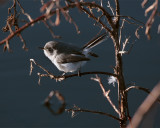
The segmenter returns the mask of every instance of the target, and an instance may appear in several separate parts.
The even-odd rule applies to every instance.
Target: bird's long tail
[[[103,34],[93,39],[86,44],[82,47],[83,50],[88,49],[90,49],[101,43],[105,40],[106,40],[106,37],[107,33],[103,33]]]

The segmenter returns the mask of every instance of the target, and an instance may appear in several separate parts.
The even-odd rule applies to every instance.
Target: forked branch
[[[38,82],[40,85],[40,81],[41,77],[50,77],[51,79],[55,79],[57,81],[61,81],[65,79],[77,76],[82,76],[92,74],[99,74],[112,76],[116,77],[118,76],[112,73],[106,72],[97,71],[87,72],[78,73],[74,74],[66,75],[57,76],[53,74],[46,69],[35,61],[34,59],[30,59],[30,76],[32,74],[33,68],[33,63],[41,69],[46,73],[48,74],[44,74],[38,73],[39,78],[39,82]]]

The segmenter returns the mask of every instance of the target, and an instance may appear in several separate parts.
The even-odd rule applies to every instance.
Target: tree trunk
[[[118,100],[119,104],[120,118],[123,121],[120,121],[120,126],[121,128],[125,128],[126,127],[127,117],[128,116],[127,113],[128,104],[127,101],[127,94],[125,92],[126,87],[125,86],[125,82],[123,74],[123,68],[122,57],[120,53],[119,55],[120,47],[119,41],[118,34],[114,34],[116,33],[114,32],[113,36],[111,36],[112,39],[114,44],[115,50],[115,59],[116,65],[114,69],[115,74],[119,77],[117,77],[118,91]]]

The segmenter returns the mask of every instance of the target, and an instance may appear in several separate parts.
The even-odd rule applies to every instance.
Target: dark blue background
[[[37,72],[43,72],[39,69],[35,65],[31,76],[29,76],[30,64],[29,59],[33,58],[40,64],[54,73],[58,75],[61,74],[56,68],[44,55],[42,51],[37,48],[39,46],[44,46],[45,43],[53,39],[50,33],[41,21],[32,27],[28,28],[22,32],[22,35],[27,42],[28,52],[21,50],[22,44],[19,38],[15,37],[10,41],[10,46],[14,53],[3,52],[3,46],[0,46],[0,127],[117,127],[119,126],[118,122],[106,116],[99,115],[88,113],[79,113],[73,118],[71,118],[71,113],[66,112],[59,116],[53,116],[42,103],[51,90],[58,90],[65,97],[67,104],[67,108],[71,108],[75,104],[81,108],[106,112],[118,116],[114,111],[106,99],[105,99],[99,86],[95,81],[90,80],[91,77],[95,77],[94,75],[82,76],[84,77],[71,78],[61,82],[57,82],[48,78],[42,78],[40,87],[38,84],[38,79]],[[131,35],[130,43],[135,42],[132,52],[128,55],[123,55],[124,72],[126,83],[127,84],[134,82],[139,86],[151,89],[159,82],[160,78],[160,37],[157,33],[157,25],[160,19],[156,18],[156,21],[153,26],[151,32],[152,38],[149,42],[144,34],[144,29],[140,31],[140,41],[134,35],[136,28],[136,26],[125,24],[123,35],[123,40],[130,35]],[[60,41],[72,43],[78,46],[82,46],[96,35],[99,30],[98,27],[93,26],[94,21],[88,18],[88,16],[80,12],[76,9],[72,9],[71,14],[73,18],[79,27],[81,34],[77,35],[73,24],[68,24],[62,17],[60,26],[53,28],[54,33],[63,37]],[[111,67],[115,65],[114,56],[114,50],[112,41],[109,39],[92,50],[100,56],[99,58],[94,58],[83,67],[81,71],[94,71],[92,70],[113,72]],[[128,15],[136,18],[146,23],[147,17],[144,17],[144,9],[141,8],[141,1],[137,0],[124,1],[120,0],[121,15]],[[129,92],[129,97],[128,99],[131,117],[138,107],[140,105],[147,95],[146,93],[138,90],[133,90]],[[40,1],[36,0],[24,0],[20,1],[26,12],[30,14],[33,19],[41,15],[39,9],[41,6]],[[12,3],[12,1],[0,6],[0,28],[4,27],[7,17],[7,9]],[[111,89],[110,97],[117,106],[117,88],[107,84],[107,80],[108,76],[102,76],[103,81],[106,89]],[[159,109],[156,109],[156,115],[154,118],[154,126],[160,126],[159,120],[160,118],[160,113]],[[0,34],[0,40],[4,39],[8,34],[1,31]]]

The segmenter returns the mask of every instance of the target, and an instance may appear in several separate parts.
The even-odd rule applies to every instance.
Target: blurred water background
[[[65,97],[67,104],[67,108],[71,108],[74,104],[81,108],[106,112],[117,116],[113,109],[103,95],[98,83],[89,79],[96,76],[91,75],[80,77],[71,78],[61,82],[57,82],[48,78],[42,78],[40,87],[38,84],[38,79],[37,72],[42,72],[39,68],[35,67],[31,76],[29,76],[30,66],[29,59],[33,58],[40,64],[55,74],[60,75],[61,73],[56,68],[44,55],[42,51],[36,47],[43,46],[47,42],[53,39],[49,31],[42,22],[40,22],[32,27],[28,28],[22,32],[22,35],[26,41],[29,51],[27,52],[21,49],[22,45],[20,39],[16,37],[10,40],[10,46],[13,50],[12,54],[7,52],[3,53],[3,46],[0,46],[0,127],[113,127],[119,127],[118,122],[106,116],[99,115],[88,113],[79,113],[72,119],[71,114],[66,112],[58,116],[53,116],[43,104],[44,99],[46,98],[51,90],[58,90]],[[160,78],[160,37],[157,33],[157,25],[160,19],[156,19],[151,32],[152,38],[149,42],[144,34],[144,29],[140,31],[140,39],[138,40],[133,34],[136,29],[134,25],[125,24],[123,35],[123,40],[131,34],[130,43],[135,42],[132,52],[128,55],[124,55],[123,59],[124,69],[124,73],[126,84],[133,83],[133,81],[136,85],[151,89],[159,82]],[[73,25],[67,22],[62,18],[60,26],[52,28],[56,35],[62,35],[62,39],[56,39],[56,40],[74,44],[78,46],[82,46],[91,39],[98,33],[99,29],[98,27],[93,26],[94,21],[87,16],[76,9],[72,9],[71,14],[72,17],[79,27],[81,33],[78,35]],[[82,69],[82,71],[102,71],[113,72],[112,68],[115,64],[114,57],[114,48],[111,39],[109,39],[92,50],[101,57],[97,58],[91,58],[91,61],[86,64]],[[147,19],[144,15],[144,9],[141,8],[141,1],[137,0],[120,0],[121,15],[128,15],[138,19],[145,23]],[[128,99],[131,117],[138,107],[140,105],[147,95],[145,92],[137,90],[130,91]],[[40,10],[41,4],[39,0],[22,0],[21,3],[26,12],[30,14],[33,19],[41,15]],[[12,5],[12,1],[0,6],[0,28],[4,27],[8,14],[8,7]],[[106,89],[111,89],[110,97],[117,106],[117,88],[107,84],[108,77],[99,75],[102,77]],[[160,127],[160,111],[158,107],[155,111],[154,122],[154,127]],[[0,40],[4,39],[8,34],[0,31]]]

